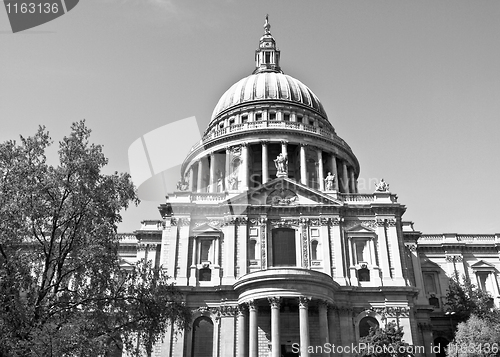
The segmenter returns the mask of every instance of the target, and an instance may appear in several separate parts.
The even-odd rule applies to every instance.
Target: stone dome
[[[283,104],[291,104],[298,105],[315,112],[325,119],[327,119],[327,115],[321,103],[318,98],[308,87],[298,80],[288,75],[282,73],[271,71],[264,71],[250,75],[242,79],[230,87],[222,96],[218,102],[214,110],[211,119],[211,123],[220,115],[226,111],[258,101],[273,101],[286,102]]]

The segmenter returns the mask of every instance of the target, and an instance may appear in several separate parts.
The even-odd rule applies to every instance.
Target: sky
[[[367,182],[383,178],[407,209],[403,219],[415,222],[415,229],[427,233],[500,233],[500,139],[500,1],[317,0],[313,1],[173,0],[82,0],[71,12],[39,27],[12,34],[5,10],[0,9],[0,142],[34,134],[39,125],[45,125],[56,143],[69,133],[71,123],[83,119],[92,130],[92,141],[102,145],[109,162],[105,173],[129,171],[128,148],[137,138],[169,123],[194,116],[203,132],[219,98],[231,85],[254,70],[254,52],[262,35],[265,15],[269,14],[272,33],[281,52],[282,71],[304,83],[319,97],[338,135],[349,144],[360,162],[359,192],[372,193],[375,187]],[[142,219],[161,219],[157,207],[165,199],[160,194],[157,201],[146,201],[124,212],[119,232],[139,230]],[[48,155],[56,163],[55,147]],[[167,155],[183,155],[187,153],[172,152]]]

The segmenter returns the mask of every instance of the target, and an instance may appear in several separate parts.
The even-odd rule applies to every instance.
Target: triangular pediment
[[[428,259],[425,259],[425,260],[421,262],[421,268],[434,269],[442,269],[438,264]]]
[[[346,232],[353,233],[368,233],[372,234],[376,231],[360,223],[352,227],[353,228],[346,229]]]
[[[192,230],[193,233],[217,233],[217,234],[221,233],[221,229],[219,228],[220,224],[218,221],[214,221],[213,223],[209,221],[208,222],[204,222],[199,225],[195,226]]]
[[[496,267],[492,264],[489,263],[482,260],[479,261],[474,264],[470,267],[475,270],[490,270],[488,271],[496,270]]]
[[[256,188],[251,188],[246,192],[238,195],[228,200],[232,204],[286,206],[313,205],[323,204],[330,205],[337,205],[339,206],[343,203],[329,195],[296,182],[287,178],[277,178]]]

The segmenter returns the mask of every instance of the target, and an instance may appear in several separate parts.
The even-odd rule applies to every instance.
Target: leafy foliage
[[[413,357],[413,350],[411,345],[403,341],[403,328],[398,326],[392,322],[388,322],[384,328],[376,327],[370,329],[369,335],[360,339],[360,345],[364,344],[366,348],[362,350],[360,356],[369,357]]]
[[[107,161],[100,146],[89,143],[90,131],[83,121],[72,124],[70,135],[59,143],[59,166],[47,165],[45,151],[52,144],[48,133],[42,126],[33,137],[21,138],[20,144],[10,141],[0,144],[0,356],[101,356],[112,346],[125,346],[133,353],[140,354],[133,342],[138,335],[149,355],[152,345],[161,338],[167,324],[171,322],[184,326],[189,319],[189,313],[183,303],[182,295],[168,282],[168,278],[162,270],[146,262],[140,262],[129,271],[121,270],[118,252],[117,224],[121,221],[120,211],[138,200],[132,183],[128,174],[105,175],[101,172]]]
[[[482,317],[490,314],[492,309],[492,297],[486,292],[478,288],[472,283],[468,277],[463,276],[461,281],[456,277],[450,279],[449,286],[446,297],[446,303],[448,306],[449,312],[453,312],[456,318],[459,322],[467,320],[472,314]]]
[[[490,356],[500,356],[500,321],[498,312],[494,312],[490,315],[482,318],[476,315],[471,315],[467,321],[459,324],[457,330],[454,341],[448,347],[447,354],[451,356],[469,357]]]

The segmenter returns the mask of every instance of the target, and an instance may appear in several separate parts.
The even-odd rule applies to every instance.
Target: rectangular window
[[[273,266],[296,266],[296,259],[295,236],[295,230],[288,228],[281,228],[272,230],[272,238]]]
[[[262,113],[256,113],[255,116],[255,120],[258,121],[262,120]]]
[[[301,116],[297,116],[297,122],[299,123],[303,123],[303,117]]]
[[[269,120],[276,120],[276,113],[272,112],[270,113],[269,114]]]
[[[489,273],[490,272],[481,272],[477,273],[478,286],[482,291],[486,292],[488,291],[487,286],[487,280]]]
[[[200,246],[200,263],[210,261],[210,253],[212,245],[212,240],[202,240]]]
[[[284,113],[283,116],[283,120],[286,121],[290,121],[290,114],[288,113]]]
[[[355,246],[356,250],[356,263],[358,264],[362,262],[366,262],[364,254],[365,246],[366,242],[364,241],[360,241],[362,242],[357,242]]]
[[[241,117],[241,121],[243,124],[247,122],[248,120],[248,115],[242,115]]]
[[[265,63],[267,64],[271,63],[270,58],[270,52],[265,52]]]

